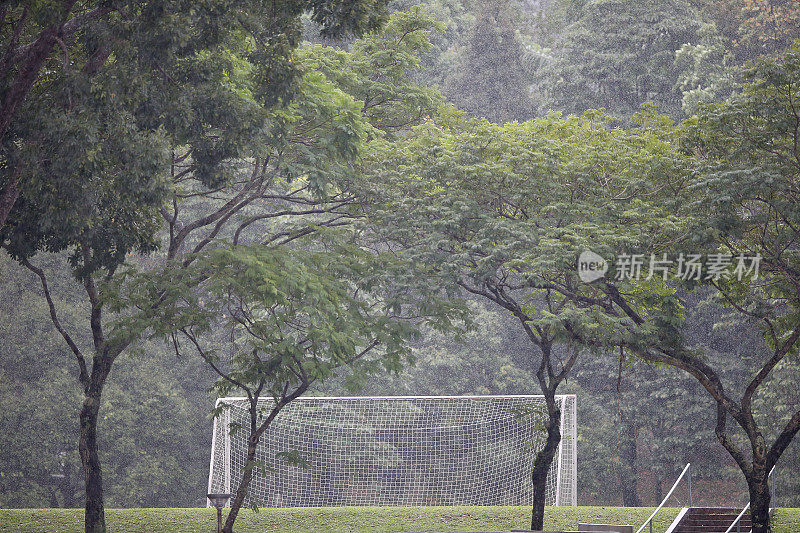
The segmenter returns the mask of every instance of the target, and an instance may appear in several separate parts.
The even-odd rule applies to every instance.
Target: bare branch
[[[200,345],[195,336],[185,328],[181,328],[180,330],[191,342],[200,356],[221,378],[238,387],[247,393],[248,397],[252,396],[250,388],[223,372],[219,367]]]
[[[762,367],[755,377],[751,381],[748,385],[742,397],[742,410],[747,413],[751,412],[751,406],[752,398],[758,388],[775,367],[795,345],[800,337],[800,323],[798,323],[793,331],[781,347],[776,348],[772,356]]]
[[[231,210],[235,208],[250,191],[250,187],[246,187],[241,191],[222,206],[222,207],[206,216],[196,220],[184,226],[171,241],[168,252],[168,258],[174,258],[183,243],[188,235],[195,230],[214,223],[224,216]]]
[[[100,19],[116,9],[110,6],[102,6],[76,16],[57,27],[57,31],[62,37],[68,37],[80,29],[91,21]],[[19,47],[14,50],[11,61],[16,63],[27,58],[36,46],[37,42],[45,36],[44,30],[37,40],[25,45]],[[75,2],[73,1],[67,4],[67,11],[71,10],[72,6]]]
[[[292,393],[287,395],[289,383],[287,382],[281,397],[266,419],[262,423],[254,433],[251,438],[259,439],[266,430],[282,408],[303,394],[308,388],[310,384],[306,382],[301,382],[298,386]]]
[[[236,230],[232,241],[234,245],[238,244],[242,231],[255,222],[275,218],[286,216],[299,216],[317,214],[333,213],[345,204],[338,204],[333,206],[322,208],[302,210],[289,210],[289,209],[256,215],[249,217],[238,226]],[[338,220],[348,215],[343,214],[331,220],[334,221]],[[317,225],[328,225],[331,221],[321,222]],[[288,236],[290,233],[283,233],[278,236]]]
[[[39,277],[48,306],[51,319],[55,327],[76,357],[79,367],[79,381],[85,387],[89,387],[89,377],[85,357],[72,338],[66,331],[59,320],[54,303],[52,299],[47,280],[44,272],[30,263],[27,259],[23,258],[21,262],[27,268]]]
[[[800,430],[800,411],[797,411],[792,417],[771,447],[767,454],[766,461],[766,469],[768,473],[774,467],[778,460]]]
[[[29,11],[29,7],[26,3],[19,18],[14,25],[14,30],[2,59],[0,62],[0,79],[5,77],[13,59],[14,51]],[[2,6],[4,19],[5,17],[7,5]]]
[[[737,463],[742,471],[746,476],[750,476],[752,472],[752,464],[726,431],[726,425],[727,411],[721,403],[717,404],[717,424],[715,428],[715,433],[719,441],[734,459]]]

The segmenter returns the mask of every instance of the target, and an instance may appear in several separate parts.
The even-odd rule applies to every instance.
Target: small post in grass
[[[210,500],[212,504],[217,510],[217,523],[218,521],[217,533],[221,533],[222,529],[222,509],[227,503],[231,496],[231,494],[221,493],[216,493],[212,494],[207,494],[208,499]]]

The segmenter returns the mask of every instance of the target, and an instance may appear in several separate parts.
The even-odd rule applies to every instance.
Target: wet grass
[[[477,532],[521,530],[528,526],[530,509],[526,507],[342,507],[336,508],[276,508],[261,509],[258,513],[244,510],[237,521],[236,533],[373,532],[397,533],[404,532]],[[163,508],[159,509],[107,509],[108,533],[211,533],[215,531],[217,513],[212,509],[178,509]],[[83,509],[0,509],[0,533],[77,533],[83,531]],[[584,507],[547,508],[545,528],[551,530],[576,530],[578,522],[641,525],[652,512],[651,508]],[[778,509],[774,517],[774,533],[795,533],[800,531],[800,509]],[[663,533],[678,512],[678,508],[665,508],[659,514],[653,531]]]

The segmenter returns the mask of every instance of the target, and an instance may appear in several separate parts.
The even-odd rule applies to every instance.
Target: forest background
[[[599,3],[582,0],[425,0],[396,0],[390,9],[403,11],[421,3],[442,23],[413,78],[418,84],[439,88],[445,99],[470,115],[495,122],[522,121],[554,112],[580,113],[587,109],[603,109],[622,126],[649,101],[675,121],[688,117],[704,103],[722,100],[734,92],[749,61],[782,53],[800,34],[800,3],[774,0],[607,0]],[[559,392],[578,394],[579,505],[654,505],[687,461],[694,463],[699,501],[736,505],[746,500],[746,489],[735,465],[713,436],[714,404],[695,381],[672,368],[658,368],[629,357],[585,357]],[[5,435],[0,458],[0,507],[78,507],[83,505],[81,464],[75,446],[81,395],[64,342],[52,326],[37,278],[3,254],[0,262],[0,405],[0,434]],[[204,505],[211,437],[212,386],[216,377],[200,359],[176,356],[169,345],[149,340],[117,363],[103,397],[100,450],[114,450],[103,457],[108,507],[188,507]],[[474,300],[475,329],[459,340],[431,331],[413,344],[415,363],[396,374],[375,374],[356,394],[392,395],[539,394],[531,372],[532,357],[518,323]],[[705,349],[711,362],[724,361],[728,379],[748,375],[749,361],[766,355],[759,330],[729,318],[724,308],[698,294],[687,311],[692,329],[684,333],[690,345]],[[800,406],[800,368],[796,359],[784,361],[756,407],[763,416],[781,418]],[[56,256],[39,265],[48,268],[56,305],[65,325],[82,322],[87,312],[86,296]],[[800,506],[800,444],[794,442],[783,456],[777,469],[778,506]],[[353,41],[325,39],[307,19],[304,36],[311,43],[347,49]],[[318,383],[312,393],[331,395],[351,394],[342,377]]]

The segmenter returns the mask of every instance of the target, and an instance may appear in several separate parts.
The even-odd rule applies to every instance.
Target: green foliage
[[[83,251],[72,258],[80,278],[97,269],[114,270],[131,251],[149,252],[156,248],[157,212],[168,192],[169,150],[178,147],[191,153],[196,180],[213,189],[231,179],[226,168],[232,159],[250,156],[268,128],[268,110],[291,99],[301,73],[291,51],[299,45],[299,17],[307,10],[329,35],[375,29],[385,18],[385,2],[378,0],[353,0],[346,2],[314,1],[282,2],[274,7],[251,1],[232,10],[226,1],[196,3],[158,1],[122,3],[103,17],[88,22],[68,49],[63,66],[54,63],[20,110],[3,151],[3,184],[15,170],[20,172],[21,197],[0,237],[14,257],[30,257],[40,250],[61,251],[79,245]],[[53,21],[37,3],[29,32],[34,32]],[[105,58],[96,71],[81,70],[102,47]],[[28,23],[23,15],[19,24]]]
[[[330,395],[340,394],[343,389],[365,395],[471,395],[494,394],[536,394],[536,388],[531,386],[530,359],[530,350],[525,350],[520,338],[514,335],[514,326],[505,315],[488,309],[476,302],[468,302],[472,326],[469,331],[444,333],[429,327],[420,328],[421,337],[410,343],[412,364],[406,365],[398,373],[346,376],[339,376],[330,382],[320,385],[319,389]]]
[[[82,281],[109,277],[93,307],[111,313],[102,324],[108,339],[123,349],[146,334],[168,342],[172,350],[198,349],[241,384],[268,383],[264,392],[278,397],[286,382],[325,380],[326,391],[346,384],[381,393],[533,393],[537,355],[517,322],[552,336],[563,359],[577,337],[596,356],[575,376],[582,391],[597,404],[587,409],[579,446],[598,483],[586,491],[599,494],[618,480],[622,458],[614,424],[653,436],[648,455],[634,460],[636,467],[670,477],[675,449],[691,447],[708,456],[707,432],[688,434],[675,430],[708,415],[699,392],[659,368],[633,363],[624,372],[619,413],[608,387],[618,369],[606,349],[623,343],[631,350],[665,349],[716,366],[728,392],[738,392],[772,349],[780,347],[798,323],[797,119],[800,48],[758,63],[746,73],[750,84],[723,103],[711,103],[736,92],[734,70],[748,57],[782,50],[796,13],[788,4],[768,13],[761,1],[644,2],[564,0],[555,3],[535,40],[525,33],[521,14],[504,1],[481,4],[436,0],[385,18],[384,1],[297,1],[269,5],[256,2],[122,2],[56,46],[0,148],[0,187],[19,171],[21,195],[0,235],[0,243],[18,260],[47,250],[69,255],[73,271]],[[183,493],[188,506],[203,484],[198,448],[174,453],[174,442],[197,439],[205,379],[196,363],[169,369],[163,344],[142,343],[149,355],[119,363],[102,404],[101,439],[112,505],[160,505]],[[52,422],[76,415],[70,407],[80,397],[51,332],[41,326],[49,311],[43,304],[26,306],[34,287],[14,274],[3,278],[1,391],[4,441],[0,482],[3,505],[42,505],[78,496],[76,455],[66,454],[74,483],[54,496],[51,478],[77,429]],[[714,289],[732,313],[721,316],[678,289],[677,280],[583,284],[575,276],[576,255],[588,248],[609,259],[621,253],[661,253],[683,246],[702,251],[762,253],[764,284],[723,280]],[[796,406],[796,348],[791,348],[759,390],[752,409],[765,437],[775,440]],[[529,116],[529,83],[536,81],[540,107],[575,112],[604,106],[614,118],[595,111],[502,125],[465,119],[419,79],[441,83],[468,114],[504,121]],[[56,310],[72,333],[86,320],[68,276],[41,257],[57,297]],[[456,340],[441,335],[466,321],[465,309],[447,298],[459,296],[460,286],[509,304],[499,314],[471,305],[475,330]],[[19,42],[29,42],[64,15],[52,2],[30,2]],[[367,32],[344,49],[300,43],[303,12],[328,35]],[[673,117],[697,110],[697,115],[678,127],[648,108],[631,116],[648,100]],[[0,97],[5,98],[21,66],[1,67]],[[7,16],[20,21],[24,4],[10,1]],[[228,394],[237,384],[221,377],[214,392]],[[666,403],[678,407],[654,420],[648,413]],[[0,24],[0,38],[10,44],[14,25]],[[746,335],[763,324],[766,345]],[[82,349],[93,344],[88,331],[74,336]],[[698,4],[719,30],[701,20],[692,6]],[[781,461],[797,462],[796,442]],[[76,14],[106,5],[84,1]],[[410,348],[418,328],[427,334]],[[374,342],[374,357],[360,356]],[[630,130],[611,127],[620,119]]]
[[[796,46],[778,60],[762,60],[747,73],[749,81],[742,94],[733,96],[726,103],[703,107],[686,135],[685,147],[698,155],[698,176],[692,185],[695,191],[701,191],[696,208],[711,213],[705,225],[695,230],[699,236],[716,240],[729,253],[762,254],[761,276],[769,283],[747,283],[743,286],[734,280],[723,281],[725,292],[756,318],[770,321],[774,329],[768,339],[775,346],[798,324],[797,277],[794,273],[800,265],[800,258],[792,245],[796,241],[800,214],[797,192],[799,173],[795,162],[799,154],[796,141],[799,129],[796,111],[800,102],[794,88],[800,81],[800,47]]]
[[[782,361],[795,357],[800,329],[797,312],[796,241],[797,116],[795,91],[788,89],[798,83],[797,50],[791,50],[780,60],[762,60],[749,74],[752,82],[724,104],[708,105],[676,132],[685,154],[674,153],[672,161],[692,168],[677,181],[672,181],[682,173],[672,172],[663,189],[654,184],[664,201],[677,200],[673,217],[648,207],[647,213],[659,217],[648,225],[637,221],[636,229],[650,234],[633,245],[643,254],[664,249],[676,254],[692,247],[695,252],[760,255],[762,267],[759,276],[706,277],[694,283],[673,277],[670,284],[654,279],[631,283],[610,279],[591,285],[591,296],[558,291],[576,303],[585,302],[609,317],[625,345],[645,360],[679,367],[697,378],[716,403],[715,435],[736,462],[747,481],[756,529],[768,527],[767,475],[800,429],[798,419],[767,420],[754,413],[755,400],[768,388],[766,381]],[[687,344],[684,308],[685,294],[676,288],[692,291],[705,284],[737,315],[740,322],[761,325],[767,343],[742,365],[750,371],[725,384],[728,363],[710,360],[698,347]],[[608,229],[627,224],[624,210],[601,224]],[[606,237],[600,231],[601,243],[612,243],[613,256],[624,250],[614,236]],[[732,429],[728,425],[729,418],[737,423]],[[592,338],[581,332],[582,342]],[[728,358],[736,351],[729,349]]]
[[[746,54],[750,58],[762,57],[768,55],[773,57],[783,53],[791,46],[793,40],[800,38],[800,7],[796,2],[760,0],[740,0],[741,9],[740,22],[738,30],[739,38],[735,43],[740,54]]]
[[[343,51],[320,45],[305,50],[301,55],[309,70],[321,72],[338,87],[358,101],[367,120],[376,128],[385,132],[396,132],[418,122],[425,116],[433,113],[440,101],[438,91],[420,86],[409,77],[409,73],[419,68],[421,64],[421,58],[431,47],[430,37],[432,32],[441,31],[443,26],[422,9],[415,7],[409,12],[396,12],[380,32],[373,32],[354,42],[349,51]]]
[[[674,118],[681,116],[681,92],[674,87],[680,74],[674,63],[675,54],[684,44],[697,42],[698,23],[696,14],[689,2],[682,0],[633,2],[628,0],[600,0],[585,3],[579,10],[581,16],[557,35],[552,45],[553,61],[537,72],[537,91],[541,93],[543,111],[556,110],[571,113],[580,113],[587,109],[604,109],[613,116],[624,121],[646,102],[656,102],[661,112]]]
[[[3,274],[0,278],[0,289],[5,296],[0,314],[0,355],[0,402],[3,406],[0,425],[4,443],[0,456],[0,500],[5,507],[51,506],[78,504],[80,464],[74,444],[77,437],[77,426],[53,422],[75,419],[80,395],[60,346],[60,341],[48,326],[47,306],[40,299],[36,280],[18,266],[6,255],[1,254],[0,262]],[[79,300],[70,302],[66,297],[55,304],[62,313],[68,313],[68,320],[75,320]],[[62,286],[70,287],[68,274],[63,273],[52,282]],[[61,482],[49,476],[62,473],[66,476]]]
[[[463,42],[470,29],[474,26],[475,16],[469,2],[464,2],[460,0],[393,0],[390,4],[390,9],[401,11],[409,11],[416,6],[422,6],[426,11],[430,12],[443,27],[442,31],[434,32],[431,36],[431,49],[421,57],[421,69],[415,73],[414,79],[422,85],[445,87],[448,76],[452,75],[456,68],[463,48]]]
[[[654,183],[664,183],[682,171],[680,160],[666,133],[649,127],[629,132],[606,127],[606,116],[562,117],[555,115],[525,123],[497,126],[479,121],[443,126],[428,121],[398,146],[375,143],[374,164],[385,184],[387,208],[375,214],[375,224],[405,246],[404,254],[433,268],[453,283],[470,283],[488,290],[494,285],[529,293],[518,301],[527,306],[555,284],[578,292],[584,290],[576,282],[574,267],[578,254],[586,248],[611,258],[614,252],[646,245],[656,246],[678,227],[668,205],[649,200],[648,193]],[[565,333],[564,322],[596,338],[613,330],[613,318],[603,318],[578,306],[567,305],[556,312],[535,312],[535,324]]]
[[[175,217],[189,215],[189,226],[197,208],[212,211],[219,206],[220,225],[229,221],[229,229],[218,228],[191,253],[181,252],[182,261],[151,270],[128,269],[108,287],[123,292],[113,298],[112,311],[137,310],[116,324],[116,338],[136,338],[145,332],[168,338],[179,331],[197,340],[204,335],[219,339],[220,328],[229,332],[225,360],[233,374],[219,383],[221,394],[269,374],[274,394],[297,372],[310,382],[327,377],[333,368],[355,361],[361,350],[379,344],[384,366],[398,370],[404,342],[414,331],[408,318],[428,319],[435,327],[450,328],[450,318],[433,292],[427,291],[427,301],[417,301],[390,288],[395,274],[409,275],[414,271],[388,254],[373,254],[352,244],[353,232],[331,232],[326,226],[350,225],[353,215],[344,209],[363,200],[364,178],[352,170],[366,138],[382,138],[420,120],[420,114],[431,111],[438,102],[436,93],[411,84],[407,73],[419,64],[418,55],[430,45],[427,38],[435,23],[423,12],[393,14],[383,33],[371,33],[354,42],[350,52],[314,45],[298,51],[296,58],[306,72],[298,83],[297,98],[271,115],[277,125],[268,144],[258,149],[265,162],[256,161],[252,175],[247,168],[236,171],[232,185],[199,201],[205,194],[199,185],[177,184]],[[218,362],[219,353],[207,352],[209,362]],[[265,359],[252,368],[254,353]],[[231,199],[241,198],[247,194],[240,208]],[[257,203],[264,196],[275,203]],[[181,246],[169,244],[172,252]]]
[[[686,43],[677,50],[675,56],[676,66],[679,70],[678,85],[683,94],[682,101],[683,112],[690,116],[702,104],[721,100],[729,96],[733,91],[736,84],[733,54],[727,49],[725,40],[718,32],[714,24],[703,24],[698,32],[699,41],[695,44]]]
[[[386,308],[370,294],[370,287],[362,282],[371,278],[369,256],[352,249],[337,253],[308,251],[286,247],[241,246],[234,248],[218,248],[197,259],[190,268],[147,275],[144,279],[145,289],[135,281],[136,292],[125,293],[126,304],[145,310],[151,307],[151,294],[161,293],[163,300],[157,314],[148,316],[146,325],[154,327],[157,335],[183,330],[191,340],[202,334],[212,332],[228,341],[204,352],[208,362],[228,368],[228,379],[220,379],[216,386],[217,394],[224,396],[243,384],[256,387],[266,379],[265,392],[279,398],[284,384],[325,379],[335,368],[357,360],[366,348],[380,344],[387,368],[397,368],[404,351],[403,340],[414,332],[410,325],[389,319]],[[136,317],[136,327],[142,327],[142,317]],[[168,286],[174,288],[168,294],[161,289]]]
[[[656,331],[640,329],[628,337],[625,317],[608,315],[592,307],[587,285],[578,282],[575,267],[580,252],[602,243],[605,257],[612,257],[611,250],[661,244],[680,221],[672,219],[668,206],[648,197],[653,183],[665,183],[681,171],[679,154],[669,142],[672,130],[656,117],[637,117],[645,126],[633,132],[610,128],[608,116],[591,112],[581,117],[553,115],[521,124],[512,121],[500,127],[482,120],[465,121],[445,116],[441,126],[432,121],[415,128],[402,144],[375,144],[368,171],[384,196],[377,209],[370,212],[371,220],[381,238],[413,263],[423,264],[446,283],[484,299],[504,310],[524,330],[527,346],[534,354],[529,368],[548,403],[548,430],[553,428],[560,416],[552,396],[567,377],[581,352],[629,342],[647,343]],[[534,494],[543,494],[544,478],[536,472],[547,472],[559,439],[558,431],[548,431],[545,449],[534,460]],[[534,499],[533,529],[542,528],[544,499]],[[654,221],[656,213],[671,222]]]
[[[2,291],[4,295],[0,326],[5,342],[0,345],[0,402],[4,406],[0,429],[4,437],[0,460],[0,500],[5,508],[41,506],[80,507],[83,490],[80,460],[75,446],[78,436],[77,416],[82,394],[72,371],[72,362],[61,346],[62,341],[52,329],[36,278],[6,256],[2,258]],[[206,390],[213,382],[211,376],[191,360],[176,360],[164,346],[148,344],[140,354],[120,362],[115,377],[108,385],[102,408],[101,433],[102,463],[105,468],[108,504],[115,507],[156,507],[172,501],[175,505],[194,506],[202,497],[207,475],[207,451],[211,443],[206,405],[209,401]],[[88,306],[59,257],[51,257],[47,264],[53,285],[64,295],[55,302],[63,321],[71,325],[80,323]],[[52,478],[51,474],[63,474],[65,478]],[[81,344],[89,344],[90,339],[80,338]]]
[[[620,367],[619,353],[609,353],[587,359],[577,366],[574,377],[580,388],[578,395],[581,411],[579,484],[584,502],[622,502],[625,497],[624,484],[635,482],[630,488],[643,505],[658,504],[687,462],[691,462],[693,479],[697,487],[724,487],[724,493],[710,494],[708,489],[697,489],[695,495],[700,504],[737,505],[744,497],[744,484],[735,479],[713,433],[715,411],[704,398],[702,387],[691,378],[678,370],[646,363],[627,353]],[[710,352],[709,360],[729,368],[726,382],[740,380],[745,358],[741,354]],[[707,330],[697,327],[697,331],[687,332],[687,338],[707,349],[742,331],[721,330],[709,339]]]
[[[447,93],[455,104],[466,111],[471,116],[484,116],[495,123],[527,119],[531,114],[531,100],[529,94],[529,80],[523,61],[523,49],[515,30],[514,11],[507,0],[493,0],[479,5],[474,26],[466,39],[463,51],[447,84]]]
[[[0,161],[2,193],[21,191],[7,220],[3,212],[0,245],[39,276],[50,302],[45,273],[27,261],[40,251],[69,252],[74,275],[84,285],[90,305],[91,350],[82,350],[75,342],[75,327],[63,328],[55,311],[51,318],[77,360],[84,401],[81,413],[81,456],[85,472],[87,531],[104,531],[103,490],[95,432],[99,422],[98,408],[114,409],[100,398],[116,357],[141,338],[141,322],[106,331],[103,311],[124,308],[117,302],[109,308],[115,272],[133,253],[152,253],[169,234],[165,260],[172,267],[192,265],[184,244],[202,252],[234,214],[251,217],[238,228],[226,228],[222,235],[237,240],[243,228],[265,230],[257,221],[282,216],[249,211],[246,204],[263,200],[274,181],[307,183],[294,191],[270,196],[311,205],[328,193],[341,194],[347,183],[332,187],[333,176],[343,177],[366,131],[355,101],[315,72],[304,73],[294,55],[300,36],[300,17],[305,11],[330,34],[376,29],[385,17],[385,2],[378,0],[272,2],[193,2],[167,1],[80,4],[82,16],[59,28],[46,28],[37,16],[29,36],[42,35],[30,50],[43,62],[56,42],[64,51],[63,65],[51,64],[11,118],[6,105],[28,73],[37,74],[41,66],[24,54],[19,64],[4,61],[14,57],[15,37],[11,39],[0,67],[3,120],[12,118],[9,136],[3,129]],[[337,356],[353,347],[350,338],[329,324],[311,339],[313,348],[338,350]],[[25,27],[28,6],[2,10],[3,33]],[[160,469],[175,470],[168,461],[143,461],[126,473],[144,480]],[[151,321],[170,295],[157,294],[145,307]],[[293,368],[301,375],[329,372],[324,363],[313,369],[313,362]],[[325,288],[312,278],[305,287],[291,287],[302,297]],[[324,301],[311,298],[293,316],[315,317],[309,306]],[[185,226],[177,213],[183,207],[197,216]],[[190,324],[208,315],[192,310],[183,322]],[[250,181],[242,180],[242,166],[255,163]],[[134,450],[138,445],[119,435],[117,444]],[[253,371],[270,371],[274,359]],[[291,350],[282,349],[278,359],[293,357]],[[291,103],[298,90],[307,98]],[[219,208],[214,202],[232,192]],[[209,233],[198,235],[211,224],[217,224]],[[71,2],[60,15],[68,18]],[[163,485],[148,493],[157,497]],[[4,24],[10,13],[15,24]],[[339,303],[330,299],[327,311]],[[274,338],[262,340],[272,347]]]

